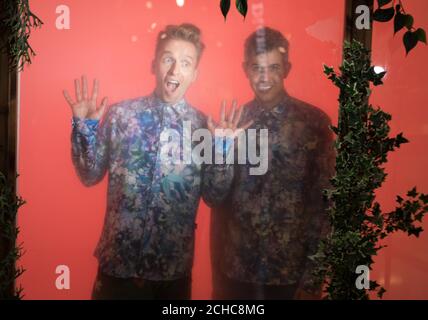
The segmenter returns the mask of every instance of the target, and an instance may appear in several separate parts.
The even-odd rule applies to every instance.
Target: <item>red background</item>
[[[150,71],[150,65],[153,58],[156,35],[167,24],[190,22],[200,27],[207,48],[201,61],[198,80],[189,90],[187,97],[190,102],[204,112],[217,117],[221,100],[236,98],[242,104],[253,96],[241,68],[244,39],[259,26],[252,13],[252,5],[262,3],[264,12],[263,18],[265,25],[280,29],[290,41],[290,60],[294,66],[285,83],[290,94],[318,106],[327,112],[335,122],[337,115],[337,102],[338,92],[322,73],[322,63],[339,66],[341,59],[344,13],[344,1],[249,0],[248,16],[244,21],[233,6],[225,23],[218,6],[218,1],[186,0],[184,7],[178,7],[174,0],[151,1],[135,0],[86,1],[80,0],[60,1],[36,0],[31,2],[32,9],[44,22],[43,27],[32,34],[31,44],[37,54],[32,64],[21,74],[18,178],[18,192],[27,201],[19,213],[20,239],[26,251],[20,263],[27,270],[17,282],[23,286],[26,299],[89,299],[98,264],[92,254],[100,234],[105,210],[107,178],[95,187],[86,188],[79,181],[72,166],[70,152],[71,112],[62,95],[63,88],[73,92],[73,80],[83,74],[100,79],[100,95],[109,97],[110,104],[125,99],[149,94],[154,89],[154,78]],[[417,184],[423,190],[428,191],[427,174],[425,168],[428,131],[425,88],[427,81],[426,47],[419,47],[406,59],[401,41],[398,37],[392,39],[392,25],[375,24],[374,62],[387,68],[389,72],[384,86],[375,90],[374,101],[393,114],[393,132],[404,131],[412,142],[390,158],[388,182],[379,194],[388,209],[396,195]],[[423,234],[420,240],[408,239],[403,235],[394,236],[389,242],[390,247],[377,258],[374,274],[389,289],[386,298],[428,298],[428,277],[423,273],[428,263],[427,244],[428,236]],[[198,224],[193,275],[193,299],[209,299],[211,295],[211,275],[209,259],[209,210],[202,201],[196,218]],[[71,272],[71,290],[58,290],[55,286],[55,268],[59,265],[67,265]],[[414,14],[416,23],[427,26],[428,19],[422,15],[428,8],[426,1],[407,0],[405,9]],[[55,28],[56,8],[60,5],[70,6],[71,30],[59,30]]]

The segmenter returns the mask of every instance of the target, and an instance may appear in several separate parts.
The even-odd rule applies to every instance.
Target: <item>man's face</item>
[[[171,39],[166,41],[164,45],[161,47],[156,56],[151,69],[156,76],[156,93],[164,102],[171,103],[176,103],[184,96],[188,88],[193,81],[195,81],[197,74],[197,51],[195,46],[191,43],[187,41]]]
[[[284,61],[282,53],[278,50],[273,50],[266,53],[262,53],[257,55],[253,55],[246,63],[244,61],[244,70],[249,81],[252,89],[257,99],[266,107],[272,107],[281,101],[284,94],[284,85],[283,80],[286,78],[291,67],[290,63]]]

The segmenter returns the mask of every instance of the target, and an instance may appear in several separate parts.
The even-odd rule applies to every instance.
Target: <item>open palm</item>
[[[92,94],[89,98],[88,92],[88,88],[86,76],[82,76],[81,83],[79,79],[75,79],[75,87],[76,101],[73,100],[70,95],[65,89],[63,92],[64,96],[70,106],[72,110],[73,116],[83,119],[93,119],[100,120],[108,103],[107,97],[103,98],[101,103],[97,108],[97,101],[99,86],[99,81],[95,78],[94,82]]]
[[[235,100],[232,103],[232,107],[230,113],[226,116],[226,102],[227,101],[223,100],[220,113],[220,120],[217,124],[213,121],[211,116],[208,117],[207,125],[212,134],[218,136],[229,136],[233,138],[237,137],[238,135],[249,127],[250,127],[254,120],[249,121],[241,127],[238,127],[243,111],[243,107],[240,107],[236,113],[237,103]],[[216,130],[218,129],[224,129],[222,130]],[[228,129],[230,130],[223,130]]]

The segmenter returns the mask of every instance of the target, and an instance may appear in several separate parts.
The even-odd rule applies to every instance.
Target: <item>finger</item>
[[[83,100],[87,100],[88,98],[88,92],[87,79],[85,75],[83,75],[82,78],[83,95]]]
[[[82,99],[80,83],[79,79],[75,79],[75,90],[77,102],[80,102]]]
[[[233,123],[234,128],[236,128],[238,125],[241,118],[242,114],[244,108],[242,107],[240,107],[236,116]]]
[[[252,120],[249,121],[241,127],[237,129],[235,129],[234,133],[234,137],[238,137],[241,133],[244,133],[246,129],[247,129],[252,125],[254,121]]]
[[[63,94],[66,100],[70,106],[71,108],[74,104],[74,103],[71,97],[67,91],[65,90],[63,90]]]
[[[225,123],[225,117],[226,101],[224,100],[223,99],[222,103],[220,115],[220,124],[223,126]]]
[[[94,79],[93,86],[93,88],[91,100],[92,100],[95,104],[98,96],[99,85],[99,81],[96,79]]]
[[[209,114],[207,121],[207,126],[209,130],[213,133],[215,130],[215,126],[212,120],[211,114],[210,116]]]
[[[253,124],[254,120],[251,120],[249,121],[241,127],[244,131],[245,130],[247,129]]]
[[[228,122],[231,124],[233,124],[233,120],[235,116],[236,107],[237,103],[236,100],[233,100],[232,103],[232,107],[229,115]]]
[[[100,106],[99,107],[96,112],[98,119],[100,119],[104,113],[106,108],[108,104],[108,98],[106,97],[104,97],[102,101]]]

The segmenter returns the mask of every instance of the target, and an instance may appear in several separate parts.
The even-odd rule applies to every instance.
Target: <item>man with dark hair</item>
[[[80,180],[88,187],[99,183],[108,171],[107,211],[101,237],[94,253],[99,262],[99,268],[92,295],[94,299],[190,299],[191,273],[194,249],[195,216],[200,197],[200,180],[201,165],[196,163],[179,164],[162,157],[161,151],[166,143],[159,137],[170,128],[182,135],[184,121],[190,121],[192,131],[206,126],[206,118],[186,102],[184,95],[197,76],[199,63],[204,47],[200,37],[200,30],[192,24],[168,25],[158,36],[152,70],[156,78],[156,88],[151,95],[119,102],[111,106],[100,124],[107,102],[106,97],[97,108],[98,81],[95,80],[92,96],[88,95],[86,76],[81,81],[75,79],[76,103],[65,90],[65,97],[72,109],[72,160]]]
[[[211,244],[213,275],[213,297],[217,299],[291,299],[320,298],[321,288],[312,281],[313,262],[308,258],[316,252],[321,236],[326,230],[326,204],[323,199],[322,190],[327,187],[334,170],[334,152],[331,132],[329,128],[330,120],[326,114],[316,107],[288,95],[284,87],[284,80],[292,67],[288,59],[289,43],[279,31],[269,28],[261,28],[249,36],[245,43],[245,58],[243,68],[255,96],[254,100],[244,105],[240,123],[254,122],[249,129],[268,129],[268,171],[262,175],[250,175],[250,164],[220,164],[208,166],[204,173],[203,186],[207,203],[213,208],[211,219]]]

